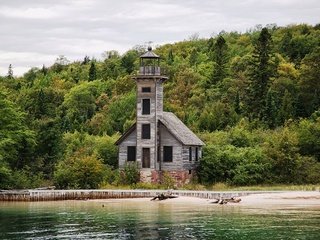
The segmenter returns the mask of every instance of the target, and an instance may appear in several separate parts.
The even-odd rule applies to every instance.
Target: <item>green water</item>
[[[0,202],[0,239],[238,239],[320,239],[320,207],[267,206],[253,207],[239,205],[181,204],[176,203],[172,204],[157,202],[114,201],[106,203],[91,201],[74,201],[52,202],[22,203],[6,203]]]

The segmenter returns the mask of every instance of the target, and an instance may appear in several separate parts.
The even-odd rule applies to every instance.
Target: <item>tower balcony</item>
[[[139,75],[156,75],[160,76],[161,75],[161,71],[159,66],[140,66],[139,71]]]

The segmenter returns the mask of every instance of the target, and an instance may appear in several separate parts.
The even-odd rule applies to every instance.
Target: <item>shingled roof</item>
[[[163,112],[163,116],[161,120],[159,120],[169,131],[174,137],[184,145],[198,146],[202,146],[205,145],[184,123],[174,114],[170,112]],[[136,130],[136,123],[134,123],[116,142],[115,144],[118,145],[129,136],[132,132]]]
[[[167,128],[182,144],[187,145],[201,146],[205,145],[204,142],[199,139],[182,121],[174,114],[170,112],[163,112],[163,118],[160,120]]]
[[[159,58],[159,56],[153,52],[152,51],[149,51],[145,52],[142,56],[141,54],[140,58]]]

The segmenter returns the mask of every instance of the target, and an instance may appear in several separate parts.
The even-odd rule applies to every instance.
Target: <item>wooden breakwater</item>
[[[20,190],[14,191],[10,190],[0,190],[0,201],[46,201],[69,200],[78,200],[101,199],[106,199],[129,198],[151,198],[160,194],[169,192],[165,190]],[[193,197],[209,199],[217,199],[222,198],[239,197],[254,194],[270,193],[270,191],[230,191],[226,192],[206,191],[199,191],[177,190],[169,190],[173,194],[179,196]]]

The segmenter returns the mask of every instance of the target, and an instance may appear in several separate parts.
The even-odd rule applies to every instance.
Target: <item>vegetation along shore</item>
[[[162,57],[160,69],[165,69],[169,80],[164,83],[164,109],[177,115],[205,144],[197,175],[188,186],[178,187],[206,189],[215,184],[232,188],[244,186],[290,186],[306,184],[317,187],[320,181],[320,25],[299,24],[282,27],[274,25],[255,28],[244,33],[234,32],[222,32],[207,40],[195,37],[179,42],[159,46],[153,51]],[[136,88],[131,78],[136,72],[139,65],[138,58],[146,49],[142,46],[135,46],[122,55],[115,51],[105,51],[103,60],[92,59],[85,55],[82,61],[71,62],[61,55],[52,66],[31,69],[22,76],[16,77],[10,65],[7,76],[0,77],[0,189],[26,189],[53,185],[60,189],[126,188],[151,188],[155,186],[139,183],[139,175],[135,165],[129,165],[122,171],[118,171],[116,141],[132,124],[135,118]],[[157,187],[174,188],[174,179],[164,174],[163,183]]]

